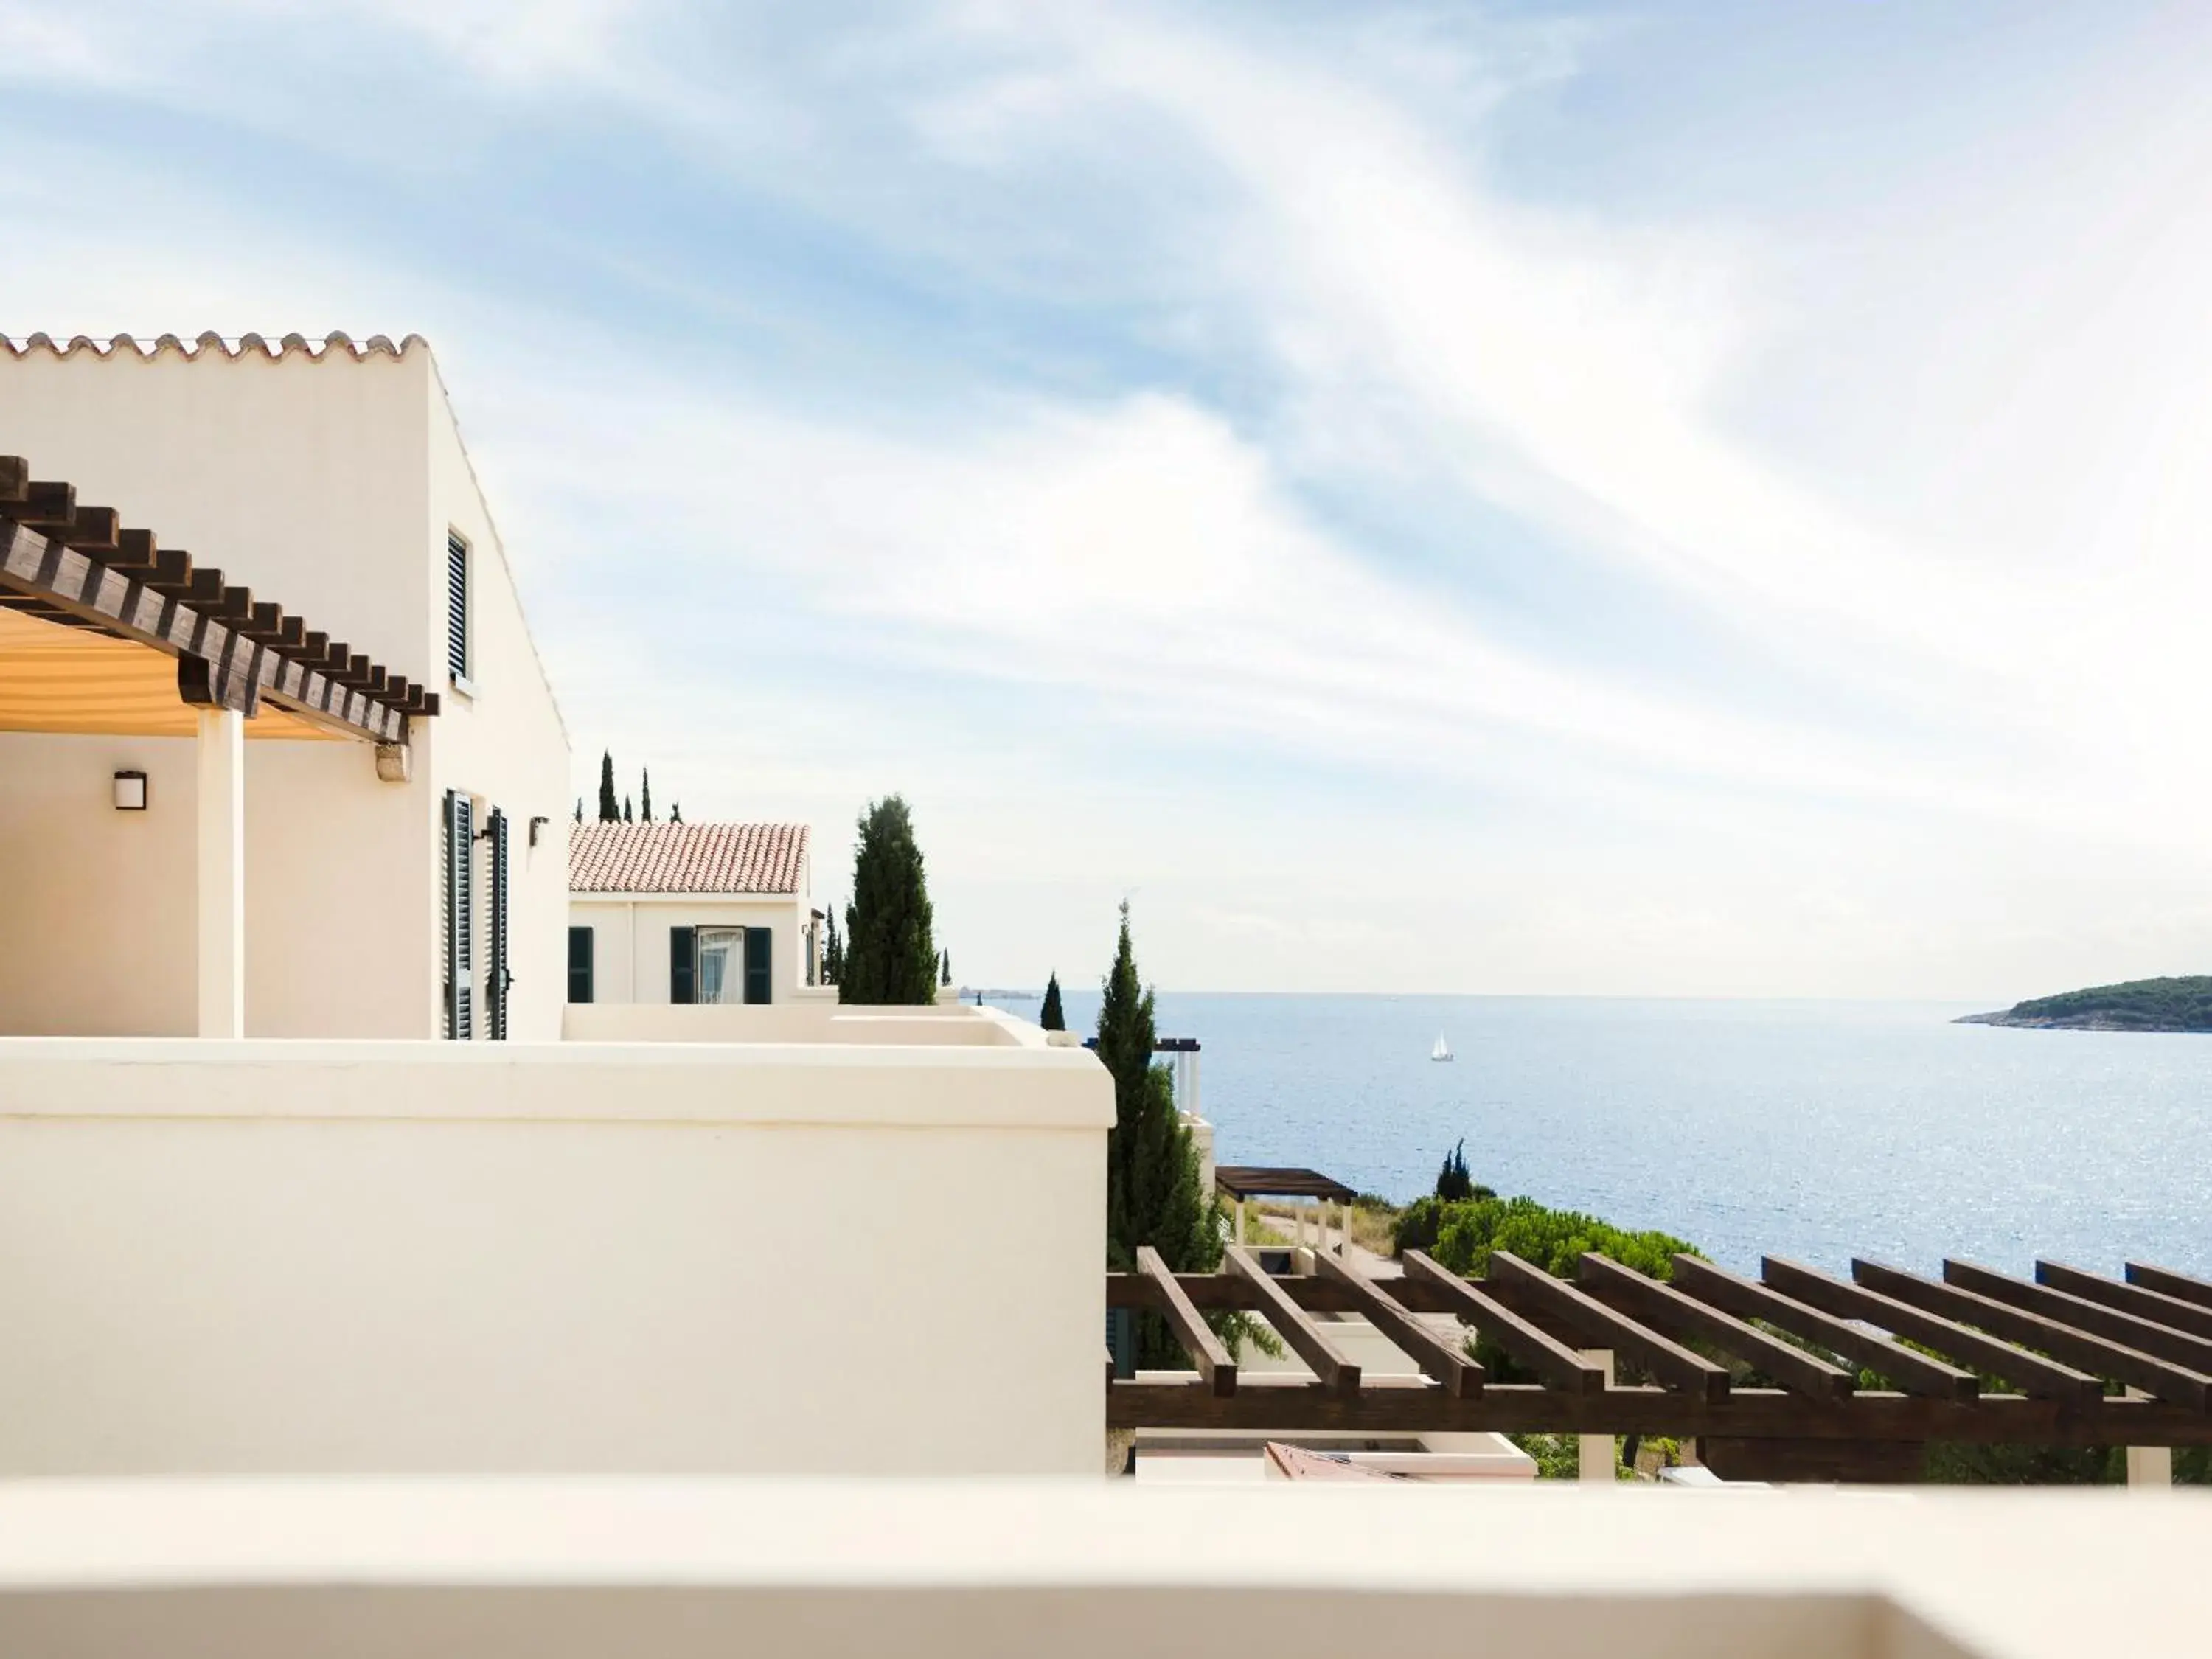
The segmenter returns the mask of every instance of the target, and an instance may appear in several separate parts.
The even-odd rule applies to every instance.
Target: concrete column
[[[1583,1435],[1578,1437],[1579,1480],[1585,1482],[1613,1483],[1616,1456],[1614,1437],[1608,1435]],[[1610,1350],[1583,1351],[1583,1359],[1601,1365],[1606,1385],[1609,1389],[1614,1383],[1613,1357]]]
[[[2172,1483],[2172,1449],[2166,1447],[2130,1447],[2125,1449],[2126,1483],[2130,1486],[2171,1486]],[[2130,1388],[2126,1391],[2129,1397],[2138,1399],[2149,1397],[2142,1391]]]
[[[1236,1243],[1241,1246],[1248,1243],[1248,1218],[1249,1200],[1239,1196],[1236,1202]]]
[[[202,1037],[237,1038],[244,1036],[244,717],[228,708],[198,709],[197,769],[198,1030]]]

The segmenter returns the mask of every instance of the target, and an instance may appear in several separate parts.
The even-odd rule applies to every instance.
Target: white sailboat
[[[1440,1031],[1433,1046],[1430,1058],[1433,1061],[1450,1061],[1454,1060],[1454,1054],[1445,1036]]]

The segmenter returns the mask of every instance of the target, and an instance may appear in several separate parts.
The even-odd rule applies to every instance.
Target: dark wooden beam
[[[0,511],[25,500],[30,481],[27,462],[21,456],[0,456]]]
[[[1498,1250],[1491,1255],[1486,1281],[1508,1285],[1563,1324],[1577,1330],[1590,1347],[1612,1350],[1635,1358],[1669,1385],[1714,1400],[1726,1395],[1731,1383],[1727,1370],[1619,1313],[1575,1286],[1557,1279],[1510,1253]]]
[[[2202,1373],[2212,1375],[2212,1341],[2047,1285],[2027,1282],[1965,1261],[1946,1260],[1942,1271],[1946,1283],[2029,1311],[2076,1330],[2087,1332]]]
[[[221,602],[228,583],[221,568],[195,568],[191,572],[180,597],[202,614],[211,616]]]
[[[157,554],[156,539],[152,531],[125,527],[118,531],[114,548],[101,556],[102,561],[110,569],[142,580],[155,569]]]
[[[64,612],[70,623],[154,646],[179,658],[197,658],[207,665],[204,683],[198,668],[180,669],[180,690],[204,690],[216,702],[245,714],[255,713],[264,693],[349,734],[377,742],[402,742],[407,738],[407,714],[337,687],[304,665],[245,639],[196,607],[14,521],[0,518],[0,586]],[[221,583],[221,572],[194,572],[195,580],[205,575]]]
[[[251,618],[255,605],[250,588],[240,586],[225,586],[209,612],[237,631],[242,631]]]
[[[1231,1246],[1224,1255],[1227,1267],[1259,1292],[1259,1310],[1281,1338],[1310,1368],[1324,1389],[1342,1395],[1356,1394],[1360,1387],[1361,1368],[1337,1348],[1243,1247]]]
[[[276,643],[280,648],[296,657],[301,654],[306,638],[305,623],[296,616],[284,616],[282,620]]]
[[[98,557],[117,550],[120,529],[119,514],[110,507],[76,506],[68,528],[57,532],[55,538],[68,547]]]
[[[149,588],[167,597],[183,599],[188,594],[195,573],[189,554],[179,550],[160,549],[155,553],[153,569],[142,578]]]
[[[1140,1245],[1137,1253],[1138,1271],[1158,1293],[1158,1309],[1192,1360],[1211,1394],[1223,1397],[1234,1395],[1237,1383],[1237,1368],[1226,1348],[1191,1303],[1155,1247]]]
[[[1336,1280],[1352,1292],[1357,1309],[1376,1329],[1413,1361],[1423,1373],[1435,1379],[1454,1397],[1463,1398],[1480,1392],[1486,1378],[1484,1368],[1464,1351],[1463,1342],[1449,1342],[1428,1328],[1373,1281],[1324,1252],[1316,1253],[1316,1261],[1321,1276]]]
[[[1836,1316],[1767,1286],[1733,1274],[1700,1258],[1678,1254],[1674,1259],[1673,1285],[1681,1292],[1745,1319],[1759,1319],[1868,1367],[1905,1393],[1932,1398],[1971,1401],[1979,1395],[1979,1378],[1973,1373],[1929,1357],[1851,1321]]]
[[[2127,1282],[2179,1299],[2212,1309],[2212,1282],[2152,1265],[2128,1262],[2123,1267]]]
[[[28,481],[18,498],[8,509],[7,516],[28,529],[41,532],[65,529],[73,522],[76,500],[75,486],[64,482]]]
[[[2073,1407],[2093,1403],[2105,1397],[2101,1377],[2045,1358],[1863,1285],[1846,1283],[1786,1259],[1766,1257],[1762,1263],[1765,1282],[1799,1300],[1844,1318],[1862,1320],[1936,1350],[1940,1353],[2018,1385],[2028,1394]]]
[[[1820,1398],[1840,1398],[1856,1391],[1856,1376],[1747,1323],[1596,1253],[1585,1252],[1577,1264],[1583,1288],[1610,1306],[1674,1337],[1703,1340],[1747,1363],[1785,1387]]]
[[[2169,1328],[2212,1338],[2212,1306],[2203,1306],[2137,1285],[2111,1279],[2051,1261],[2038,1261],[2035,1270],[2038,1281],[2093,1301],[2098,1301]]]
[[[1550,1386],[1575,1393],[1596,1392],[1606,1387],[1604,1370],[1486,1293],[1483,1288],[1455,1274],[1422,1251],[1408,1249],[1402,1258],[1406,1278],[1400,1297],[1412,1305],[1410,1291],[1419,1289],[1442,1293],[1447,1310],[1488,1336],[1513,1359],[1530,1370]]]
[[[238,631],[257,642],[274,646],[281,641],[284,620],[282,606],[270,603],[254,603],[247,617],[240,623]]]
[[[1238,1432],[1336,1430],[1380,1435],[1453,1431],[1671,1435],[1879,1441],[1930,1441],[2090,1447],[2212,1444],[2212,1416],[2160,1402],[2114,1395],[2082,1407],[2018,1395],[1985,1395],[1972,1402],[1866,1390],[1843,1400],[1820,1401],[1790,1390],[1742,1389],[1718,1399],[1656,1387],[1625,1387],[1583,1395],[1537,1385],[1490,1382],[1478,1395],[1457,1400],[1427,1378],[1370,1377],[1355,1395],[1336,1394],[1299,1379],[1247,1372],[1233,1398],[1213,1397],[1200,1380],[1166,1383],[1115,1381],[1107,1392],[1108,1424],[1117,1428],[1191,1428]]]
[[[1955,1320],[1969,1322],[1983,1329],[2147,1392],[2163,1401],[2198,1411],[2212,1407],[2212,1377],[1992,1298],[1872,1261],[1853,1260],[1853,1279],[1879,1292]]]

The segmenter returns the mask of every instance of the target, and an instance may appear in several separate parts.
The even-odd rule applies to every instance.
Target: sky
[[[1861,4],[946,3],[682,6],[641,0],[239,0],[204,6],[0,0],[0,332],[422,334],[431,341],[506,542],[590,793],[603,749],[688,817],[797,818],[816,825],[816,899],[846,896],[855,815],[892,790],[911,803],[957,978],[994,987],[1096,980],[1128,899],[1144,974],[1171,989],[1955,998],[1994,1006],[2085,982],[2212,969],[2212,10],[2187,5]]]

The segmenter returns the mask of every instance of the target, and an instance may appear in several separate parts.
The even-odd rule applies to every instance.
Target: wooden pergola
[[[1905,1466],[1898,1454],[1936,1441],[2081,1446],[2168,1447],[2212,1444],[2212,1282],[2135,1262],[2118,1279],[2040,1261],[2031,1280],[1949,1260],[1937,1279],[1856,1260],[1847,1279],[1770,1256],[1757,1280],[1677,1255],[1666,1283],[1592,1253],[1571,1283],[1500,1250],[1480,1279],[1463,1279],[1419,1251],[1406,1252],[1399,1276],[1369,1275],[1322,1251],[1310,1276],[1270,1276],[1247,1249],[1232,1246],[1218,1273],[1171,1274],[1155,1251],[1140,1251],[1138,1273],[1108,1274],[1108,1306],[1150,1310],[1164,1317],[1196,1368],[1189,1376],[1108,1381],[1109,1427],[1258,1432],[1350,1431],[1387,1436],[1450,1431],[1698,1437],[1707,1462],[1725,1473],[1837,1478]],[[1204,1316],[1229,1309],[1261,1314],[1313,1374],[1242,1375]],[[1419,1366],[1419,1376],[1366,1376],[1316,1314],[1358,1314]],[[1535,1382],[1494,1381],[1468,1351],[1470,1332],[1490,1339]],[[1608,1380],[1608,1356],[1627,1362],[1651,1381],[1620,1386]],[[1858,1368],[1873,1372],[1886,1386],[1862,1389]],[[2014,1392],[1984,1391],[1985,1375]]]
[[[11,694],[35,703],[46,687],[52,695],[11,723],[37,729],[79,729],[86,718],[131,721],[131,729],[167,734],[146,695],[147,648],[174,660],[173,708],[220,708],[252,718],[273,706],[272,735],[311,736],[319,732],[388,745],[407,743],[410,720],[438,714],[439,695],[397,675],[228,580],[221,569],[196,566],[188,552],[160,547],[154,532],[122,526],[114,509],[79,504],[72,484],[34,480],[22,458],[0,455],[0,610],[74,631],[80,638],[16,626],[0,638],[22,671],[9,676]],[[104,698],[107,713],[70,716]]]

